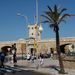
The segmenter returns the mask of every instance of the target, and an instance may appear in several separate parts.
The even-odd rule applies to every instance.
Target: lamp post
[[[40,15],[40,24],[39,28],[40,34],[43,30],[42,23],[41,24],[42,20],[42,17]]]
[[[26,21],[26,25],[28,25],[28,17],[27,16],[20,13],[17,13],[18,17],[19,16],[25,17],[24,18]],[[22,50],[22,60],[23,58],[23,48]]]

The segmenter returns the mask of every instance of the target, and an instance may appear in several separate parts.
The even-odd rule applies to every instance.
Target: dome
[[[21,38],[17,41],[23,43],[25,42],[25,39]]]

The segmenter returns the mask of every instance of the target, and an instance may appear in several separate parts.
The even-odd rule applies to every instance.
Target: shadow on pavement
[[[51,74],[47,74],[36,72],[32,70],[25,70],[24,72],[24,70],[20,72],[10,73],[0,73],[0,75],[53,75]]]
[[[15,67],[20,68],[29,68],[32,69],[30,68],[35,69],[37,68],[32,66],[27,66],[19,65],[15,65]]]
[[[44,68],[51,68],[57,70],[59,72],[60,71],[59,66],[53,65],[48,65],[43,67]]]

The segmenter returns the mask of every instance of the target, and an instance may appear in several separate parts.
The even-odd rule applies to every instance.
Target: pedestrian
[[[0,52],[0,60],[1,62],[0,67],[4,67],[4,66],[5,54],[4,52]]]
[[[43,67],[44,62],[43,57],[43,55],[44,54],[40,53],[39,60],[39,64],[37,66],[37,70],[39,67]]]
[[[27,57],[28,62],[31,58],[30,54],[28,52]]]
[[[12,46],[12,50],[13,58],[14,67],[16,65],[17,61],[16,51],[17,51],[16,45],[15,42]]]
[[[51,56],[53,59],[54,52],[53,48],[51,48]]]
[[[32,55],[31,58],[31,62],[34,63],[34,55]]]
[[[15,52],[13,55],[13,61],[15,67],[17,62],[16,54]]]
[[[44,62],[43,57],[40,57],[40,67],[43,67]]]
[[[43,64],[44,64],[43,56],[42,55],[39,56],[39,63],[37,64],[36,69],[39,69],[40,67],[43,67]],[[41,53],[40,53],[41,54]]]

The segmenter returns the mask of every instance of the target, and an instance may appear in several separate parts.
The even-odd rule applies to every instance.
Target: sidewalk
[[[39,67],[38,69],[36,68],[39,63],[38,61],[35,61],[35,63],[28,62],[27,60],[18,60],[17,65],[18,67],[24,70],[33,70],[39,72],[50,74],[55,75],[62,75],[64,74],[59,74],[58,71],[53,68],[49,67],[45,67],[46,66],[52,66],[54,62],[54,65],[58,66],[58,64],[57,60],[51,60],[53,61],[49,60],[51,61],[45,59],[45,62],[44,67],[41,67],[43,68]],[[75,75],[75,69],[66,69],[64,70],[68,73],[66,74],[63,75]],[[13,64],[14,63],[8,62],[7,61],[6,65],[12,66]]]

